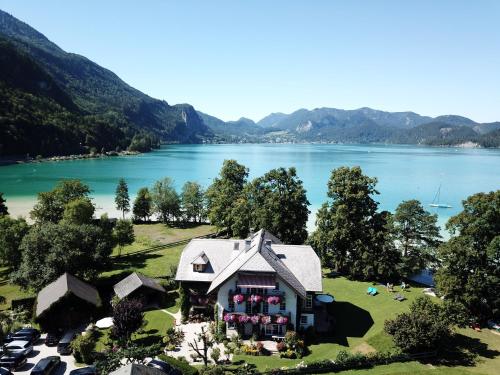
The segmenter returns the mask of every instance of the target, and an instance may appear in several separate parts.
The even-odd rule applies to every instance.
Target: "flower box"
[[[267,298],[267,301],[269,304],[276,305],[280,304],[281,300],[282,299],[278,296],[271,296]]]
[[[244,301],[244,296],[241,294],[237,294],[233,296],[233,302],[239,304],[243,303]]]

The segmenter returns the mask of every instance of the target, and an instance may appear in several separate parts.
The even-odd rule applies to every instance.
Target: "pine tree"
[[[0,194],[0,215],[9,215],[7,207],[5,203],[6,203],[6,201],[3,197],[3,193],[1,191]]]
[[[128,191],[128,187],[126,181],[122,178],[121,178],[118,183],[116,190],[115,197],[116,208],[121,211],[122,211],[122,218],[124,218],[125,213],[130,211],[130,199]]]

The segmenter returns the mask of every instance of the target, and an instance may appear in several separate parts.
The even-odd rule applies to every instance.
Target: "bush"
[[[292,350],[291,349],[287,349],[286,351],[280,353],[280,357],[283,358],[293,359],[297,358],[297,357],[296,353]]]
[[[276,344],[276,348],[278,352],[282,352],[286,350],[286,346],[284,342],[282,341],[281,341]]]
[[[159,359],[166,362],[172,366],[173,368],[178,370],[184,375],[197,375],[198,373],[198,369],[190,365],[189,364],[185,359],[183,360],[176,359],[172,357],[161,354],[160,356],[159,354]]]
[[[36,300],[36,297],[24,297],[26,298],[22,298],[12,299],[11,303],[11,307],[13,310],[17,310],[32,311]]]
[[[221,352],[219,348],[218,347],[214,347],[216,348],[213,348],[211,353],[210,356],[213,361],[217,364],[220,358]]]
[[[71,346],[76,361],[80,363],[91,364],[93,363],[94,359],[93,353],[95,348],[96,342],[96,338],[93,332],[88,331],[84,333],[86,334],[79,335],[71,342]]]

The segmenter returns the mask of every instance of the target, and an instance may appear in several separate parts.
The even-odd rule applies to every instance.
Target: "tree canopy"
[[[205,198],[203,188],[197,182],[187,181],[183,186],[181,196],[181,202],[184,215],[187,221],[192,221],[198,223],[202,222],[205,218],[206,213],[205,206]]]
[[[492,192],[474,194],[463,201],[463,211],[449,220],[446,226],[452,237],[438,248],[438,256],[441,263],[436,275],[437,288],[449,299],[457,302],[465,307],[471,315],[479,319],[485,319],[492,316],[500,318],[500,190]]]
[[[436,260],[435,254],[441,238],[437,224],[437,215],[433,215],[426,211],[418,200],[408,200],[403,202],[398,205],[392,218],[393,232],[395,242],[402,255],[401,274],[407,277],[417,273],[435,262]]]
[[[242,195],[248,174],[248,169],[234,160],[225,160],[219,175],[213,182],[207,190],[206,194],[207,200],[208,216],[211,224],[216,226],[220,230],[227,230],[229,235],[233,235],[232,227],[233,219],[233,211],[238,200]]]
[[[149,191],[147,187],[142,187],[144,188],[140,188],[134,201],[133,208],[133,215],[136,220],[140,220],[147,221],[152,214],[152,199]]]
[[[166,177],[157,181],[156,181],[151,191],[151,198],[153,206],[153,212],[157,214],[160,219],[165,223],[169,221],[175,221],[180,215],[180,198],[175,189],[172,178]]]
[[[0,192],[0,215],[8,215],[8,209],[6,205],[6,200],[3,196],[3,194],[4,193]]]
[[[115,200],[116,208],[122,212],[122,218],[124,218],[126,212],[129,212],[130,208],[130,199],[128,190],[128,186],[126,182],[123,178],[120,178],[120,179],[116,188],[115,195]]]
[[[14,219],[7,215],[0,215],[0,263],[5,266],[15,269],[20,266],[21,258],[21,252],[19,248],[22,240],[28,231],[29,227],[25,220],[21,218],[17,219]]]

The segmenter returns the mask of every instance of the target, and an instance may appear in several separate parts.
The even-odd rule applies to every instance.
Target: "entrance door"
[[[251,336],[253,333],[253,324],[248,322],[244,324],[244,332],[245,336]]]

